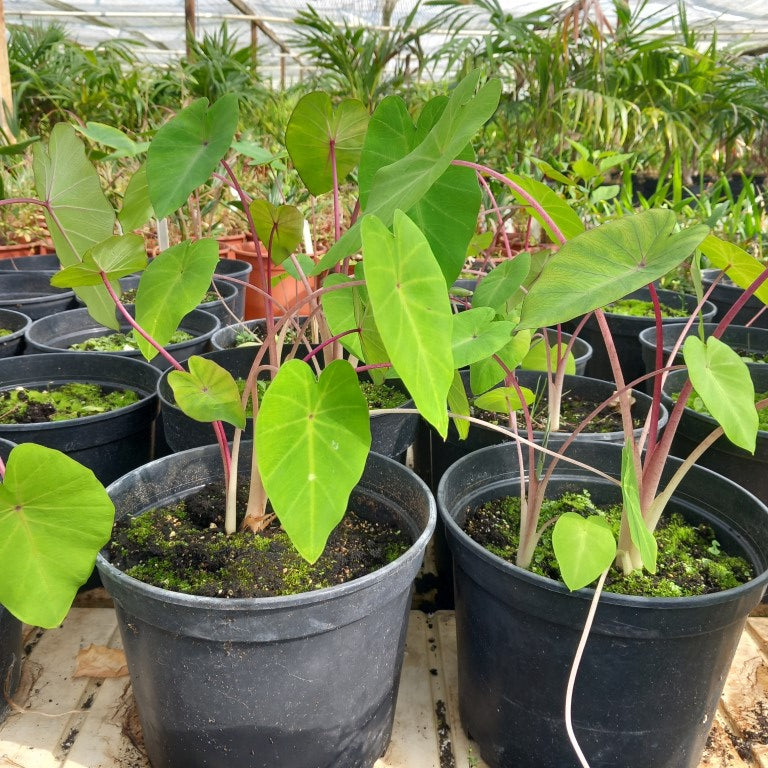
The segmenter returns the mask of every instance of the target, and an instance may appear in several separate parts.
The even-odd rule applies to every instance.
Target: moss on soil
[[[0,337],[3,337],[9,335],[13,333],[13,331],[4,328],[0,328]]]
[[[118,332],[100,336],[95,336],[69,346],[68,349],[75,351],[101,351],[105,352],[126,351],[133,351],[139,349],[132,332],[128,333]],[[195,337],[186,331],[177,330],[171,337],[169,344],[175,344],[190,340]]]
[[[654,316],[653,302],[634,299],[624,299],[609,304],[605,307],[605,311],[614,314],[619,314],[629,316],[653,318]],[[690,313],[683,308],[677,309],[661,304],[660,306],[662,317],[688,317]]]
[[[397,388],[385,383],[379,385],[363,380],[360,384],[362,391],[367,400],[369,409],[379,409],[396,408],[404,404],[409,399],[407,395]]]
[[[690,525],[677,513],[662,518],[655,534],[658,544],[657,574],[638,569],[627,576],[614,567],[609,574],[605,586],[606,591],[623,594],[667,597],[677,597],[713,593],[745,583],[754,576],[753,569],[746,559],[723,552],[712,528],[707,524]],[[519,542],[519,498],[506,497],[491,501],[469,513],[463,527],[468,535],[494,554],[510,562],[514,562]],[[566,511],[575,512],[583,516],[598,515],[604,517],[618,538],[621,512],[621,505],[600,506],[593,504],[588,491],[568,493],[555,500],[544,500],[539,526]],[[559,571],[551,544],[553,526],[549,525],[544,531],[535,552],[530,571],[559,581]]]
[[[703,401],[696,391],[692,390],[686,403],[687,407],[703,415],[712,416]],[[758,411],[758,424],[759,430],[764,431],[768,430],[768,408],[764,408]],[[756,403],[768,397],[768,392],[755,392],[754,397],[754,402]],[[676,393],[672,396],[675,401],[678,399],[679,393]]]

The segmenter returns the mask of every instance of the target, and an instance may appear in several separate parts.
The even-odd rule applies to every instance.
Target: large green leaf
[[[506,372],[492,356],[470,365],[470,387],[472,392],[477,394],[489,390],[505,378]],[[497,351],[496,355],[501,359],[506,367],[511,371],[518,367],[530,348],[531,340],[531,332],[526,330],[515,333],[504,347]]]
[[[491,356],[504,346],[509,341],[514,327],[511,322],[503,321],[494,321],[495,313],[493,309],[486,307],[480,307],[457,313],[453,315],[453,333],[452,337],[453,359],[453,367],[459,369]]]
[[[119,294],[118,279],[144,269],[148,263],[143,237],[133,234],[111,237],[86,252],[82,262],[68,267],[55,274],[51,279],[51,285],[58,287],[75,287],[91,285],[103,285],[101,273],[105,273],[111,282],[114,290]]]
[[[476,408],[496,413],[507,414],[521,409],[524,401],[526,405],[532,405],[535,399],[535,393],[529,389],[524,387],[520,387],[520,393],[514,386],[496,387],[495,388],[478,396],[474,400],[474,404]],[[521,399],[520,394],[524,397]]]
[[[621,481],[623,505],[630,531],[631,540],[640,553],[642,562],[645,568],[653,574],[657,569],[657,543],[652,533],[648,528],[642,515],[639,485],[633,458],[633,447],[631,443],[625,442],[622,449]]]
[[[502,314],[506,314],[511,310],[510,303],[522,284],[529,272],[531,263],[530,253],[522,252],[512,259],[503,261],[478,282],[472,298],[472,307],[489,307]]]
[[[419,226],[426,237],[449,285],[458,277],[465,259],[467,248],[475,231],[481,199],[481,195],[475,172],[468,168],[450,166],[416,204],[405,212]],[[382,101],[372,115],[360,161],[359,180],[361,207],[365,210],[375,174],[380,169],[405,157],[421,143],[440,117],[447,102],[447,97],[438,97],[430,101],[423,110],[415,126],[405,103],[399,96],[389,96]],[[468,145],[459,155],[460,159],[475,160],[472,148]]]
[[[105,490],[91,471],[59,451],[26,442],[14,448],[9,455],[4,481],[0,486],[0,602],[21,620],[30,624],[49,628],[57,626],[65,617],[78,589],[90,575],[98,552],[110,537],[114,516],[114,507]]]
[[[563,581],[570,591],[581,589],[596,580],[613,562],[616,552],[616,541],[608,525],[602,517],[595,515],[585,518],[574,512],[564,512],[558,518],[553,530],[552,539],[553,548]]]
[[[754,387],[747,365],[737,352],[715,337],[710,336],[704,343],[696,336],[688,336],[683,345],[683,353],[693,387],[714,419],[722,426],[726,436],[731,442],[754,454],[759,421],[754,399]]]
[[[392,222],[395,210],[410,210],[443,174],[454,160],[465,148],[477,131],[494,113],[499,101],[501,90],[499,80],[491,80],[475,93],[481,73],[477,70],[465,77],[453,90],[444,110],[430,132],[416,148],[402,159],[378,170],[372,183],[365,212],[380,218],[387,226]],[[345,233],[316,266],[315,275],[330,268],[361,247],[361,222],[358,222]]]
[[[250,211],[258,237],[269,250],[273,262],[279,265],[293,253],[302,241],[304,221],[302,214],[295,206],[287,205],[274,206],[269,201],[262,199],[256,199],[250,205]]]
[[[63,267],[79,263],[88,249],[114,235],[115,213],[101,188],[98,174],[86,156],[85,147],[71,125],[59,122],[52,129],[47,147],[37,143],[33,148],[33,168],[38,196],[49,204],[53,215],[46,210],[45,219],[58,256]],[[76,293],[85,303],[91,315],[101,324],[114,329],[119,327],[115,317],[114,306],[104,286],[79,287]]]
[[[189,371],[174,370],[169,372],[168,381],[179,407],[190,418],[203,422],[224,421],[241,429],[245,429],[246,417],[237,383],[229,372],[213,361],[194,355],[188,359]]]
[[[335,157],[338,183],[340,184],[359,161],[369,118],[368,112],[360,101],[346,98],[334,110],[328,93],[318,91],[307,94],[300,99],[291,115],[286,129],[285,144],[292,161],[310,193],[317,196],[333,189],[333,170],[331,162],[331,146]]]
[[[165,346],[177,329],[181,319],[201,302],[210,285],[219,256],[217,241],[210,239],[194,241],[184,241],[164,251],[152,260],[141,277],[135,298],[136,322],[160,344]],[[137,336],[139,349],[146,359],[150,360],[158,353],[143,337]]]
[[[280,523],[301,555],[310,562],[315,562],[325,547],[328,537],[345,513],[350,493],[362,475],[371,441],[368,405],[361,391],[354,369],[344,360],[333,361],[316,380],[309,365],[295,358],[283,364],[262,399],[256,422],[255,435],[258,464],[264,487]]]
[[[363,221],[363,259],[369,297],[378,329],[392,363],[405,384],[422,416],[433,425],[442,436],[446,435],[448,423],[446,400],[453,376],[452,353],[452,315],[445,280],[424,236],[413,222],[402,211],[396,211],[394,217],[394,236],[377,217],[366,216]]]
[[[569,240],[583,232],[586,228],[576,212],[566,203],[564,199],[545,184],[533,179],[509,173],[509,178],[536,200],[546,212],[565,238]],[[512,194],[543,227],[553,242],[558,242],[557,235],[544,217],[517,192],[513,189]]]
[[[577,236],[565,243],[556,255],[548,261],[523,301],[520,328],[536,329],[564,322],[615,301],[663,276],[677,266],[697,248],[708,232],[707,226],[697,225],[675,233],[676,214],[668,210],[652,209],[641,213],[613,220]]]
[[[200,98],[178,113],[158,130],[148,149],[146,166],[150,199],[157,218],[164,218],[185,204],[190,194],[199,186],[208,180],[230,147],[238,123],[238,100],[236,94],[226,94],[209,107],[207,98]]]
[[[709,235],[699,246],[700,250],[709,260],[713,266],[724,271],[733,282],[742,288],[746,288],[765,271],[766,266],[746,251],[735,244],[723,240],[713,235]],[[768,280],[755,291],[754,295],[764,303],[768,304]]]
[[[149,193],[145,162],[138,168],[129,181],[124,194],[122,207],[118,215],[118,219],[124,232],[128,232],[142,228],[154,214],[151,202],[149,198]]]
[[[356,307],[360,302],[358,289],[352,287],[331,291],[323,294],[321,300],[324,314],[332,335],[337,335],[353,329],[358,328]],[[339,342],[348,350],[359,359],[364,359],[359,333],[353,333],[342,337]],[[327,287],[351,282],[351,278],[340,273],[330,273],[322,284]]]

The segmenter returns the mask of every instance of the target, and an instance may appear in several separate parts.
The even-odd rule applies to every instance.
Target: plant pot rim
[[[572,592],[561,582],[529,571],[494,554],[471,538],[458,524],[447,510],[445,503],[445,486],[451,472],[447,472],[440,480],[436,495],[439,516],[443,523],[461,543],[498,572],[511,573],[517,578],[550,592],[570,595],[587,603],[593,599],[595,590],[589,586]],[[653,597],[629,595],[603,591],[599,603],[629,607],[639,611],[653,611],[683,608],[692,605],[705,606],[728,602],[751,590],[759,583],[768,584],[768,567],[747,582],[736,587],[704,595],[673,597]],[[744,495],[768,517],[768,506],[754,495],[736,483],[702,466],[694,465],[689,472],[716,477],[732,489],[732,493]],[[498,451],[510,452],[516,449],[514,442],[480,448],[457,461],[449,468],[453,471],[461,465]],[[515,482],[516,472],[510,471],[483,486],[493,488],[508,486]],[[607,485],[607,481],[571,464],[576,471],[583,473],[584,481]],[[583,441],[604,446],[612,446],[608,450],[622,451],[622,446],[594,441]],[[466,507],[467,501],[466,495],[453,507]],[[670,456],[668,460],[681,465],[683,460]],[[577,479],[575,472],[571,479]],[[552,478],[557,477],[557,469]]]
[[[370,452],[368,456],[398,468],[397,471],[408,471],[426,496],[429,510],[426,526],[402,555],[385,566],[348,582],[310,591],[283,596],[240,598],[227,598],[192,595],[173,591],[153,586],[129,576],[115,566],[100,551],[96,560],[97,567],[123,582],[146,598],[196,610],[207,609],[230,613],[251,612],[257,607],[264,611],[281,611],[287,608],[305,607],[353,594],[384,578],[391,571],[395,571],[406,560],[421,556],[421,552],[432,535],[437,519],[437,506],[435,500],[423,480],[399,463],[384,455]],[[183,461],[193,454],[219,454],[219,448],[217,444],[187,450],[157,459],[142,466],[146,468],[159,468],[174,461]],[[127,475],[108,485],[107,491],[111,496]],[[202,483],[185,490],[184,494],[206,485]]]
[[[655,321],[653,317],[645,317],[614,312],[609,311],[603,308],[604,315],[609,318],[622,318],[629,322],[641,322],[646,323]],[[693,306],[698,305],[698,299],[693,294],[683,293],[666,289],[657,289],[657,293],[660,303],[664,303],[665,297],[679,297],[682,299],[687,298],[696,302]],[[714,317],[717,311],[716,305],[711,300],[705,300],[700,311],[704,317]],[[662,317],[662,324],[665,325],[686,322],[686,317]],[[636,294],[651,294],[647,288],[642,288],[631,292],[624,298],[630,299],[637,298]],[[592,325],[597,325],[597,322],[592,315],[587,322]]]
[[[5,343],[16,339],[24,335],[34,321],[27,315],[19,311],[0,306],[0,323],[3,323],[3,316],[11,315],[11,318],[23,323],[20,328],[5,336],[0,337],[0,343]]]

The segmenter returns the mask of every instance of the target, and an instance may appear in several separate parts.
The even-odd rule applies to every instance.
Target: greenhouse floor
[[[148,763],[142,749],[140,731],[122,655],[115,614],[99,589],[82,596],[61,627],[51,630],[29,629],[24,643],[28,654],[24,664],[22,684],[16,698],[17,708],[0,727],[0,768],[148,768]],[[412,610],[407,637],[407,647],[392,742],[386,754],[376,764],[376,768],[484,768],[458,722],[456,660],[453,612],[443,610],[431,615]],[[728,679],[718,715],[701,768],[768,767],[768,616],[752,616],[744,634]]]

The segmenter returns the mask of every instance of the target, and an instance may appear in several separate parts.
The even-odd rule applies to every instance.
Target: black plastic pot
[[[593,354],[592,346],[582,338],[577,337],[572,348],[572,354],[574,358],[575,366],[575,375],[580,376],[585,376],[586,367]],[[548,340],[550,345],[556,345],[558,336],[556,329],[550,328],[546,329]],[[561,331],[560,337],[561,343],[566,344],[570,342],[572,335]],[[553,358],[553,364],[557,359]]]
[[[84,308],[63,312],[53,316],[42,318],[31,324],[26,333],[26,354],[67,352],[71,354],[83,354],[67,349],[71,345],[98,336],[105,336],[115,332],[96,322]],[[179,362],[194,354],[201,354],[209,349],[210,340],[220,325],[218,319],[203,310],[194,310],[182,319],[179,329],[191,334],[194,338],[175,344],[168,345],[167,349]],[[98,353],[116,357],[123,357],[144,360],[140,352],[135,349],[131,350],[103,352]],[[149,363],[163,371],[171,365],[162,355],[158,354]],[[122,321],[119,328],[123,332],[127,332],[131,329],[127,321]],[[126,308],[133,316],[135,308],[131,305]]]
[[[54,272],[50,271],[26,271],[22,272],[2,271],[0,275],[0,308],[9,309],[21,312],[34,320],[44,316],[73,308],[75,299],[73,290],[55,288],[50,285],[50,280]]]
[[[705,520],[713,525],[723,549],[744,554],[755,565],[756,578],[737,588],[706,596],[679,598],[644,598],[605,593],[600,601],[575,686],[573,712],[575,733],[591,768],[697,768],[725,680],[749,612],[759,603],[768,578],[768,507],[738,486],[700,467],[693,467],[668,505],[693,521]],[[454,559],[460,711],[462,722],[490,768],[575,768],[579,765],[567,737],[563,712],[567,680],[593,592],[587,588],[571,593],[560,583],[537,575],[501,560],[470,539],[459,527],[468,509],[491,499],[518,493],[519,475],[515,446],[503,445],[481,450],[456,463],[445,475],[438,491],[438,503]],[[595,502],[621,499],[618,488],[587,472],[560,464],[551,492],[588,488]],[[582,442],[570,454],[616,477],[620,474],[621,446]],[[663,474],[666,481],[680,463],[672,458]]]
[[[763,500],[768,500],[768,431],[759,431],[754,455],[734,445],[723,435],[695,462],[728,478]],[[717,424],[713,418],[686,407],[681,418],[672,443],[672,453],[684,459],[708,435],[716,428]],[[680,391],[687,378],[687,370],[670,372],[665,382],[662,397],[667,409],[674,407],[669,394]],[[750,367],[750,374],[757,392],[768,391],[768,366],[759,367]]]
[[[260,318],[222,326],[213,336],[211,340],[211,345],[213,350],[222,349],[230,349],[235,348],[235,343],[236,335],[243,330],[259,330],[262,338],[266,336],[266,319]],[[298,348],[295,356],[301,358],[308,354],[309,350],[305,344],[301,344]],[[285,353],[289,353],[293,346],[293,342],[287,342],[284,346]]]
[[[154,768],[195,768],[208,765],[247,768],[370,768],[385,750],[391,734],[413,581],[435,522],[434,501],[423,483],[404,466],[372,453],[351,502],[364,516],[394,519],[411,534],[414,544],[405,554],[381,570],[339,586],[286,597],[243,599],[204,598],[175,593],[142,584],[117,570],[100,554],[97,563],[103,581],[114,600],[148,756]],[[108,489],[120,515],[131,515],[190,493],[210,481],[221,479],[221,465],[216,445],[163,458],[127,475]]]
[[[49,253],[0,259],[0,271],[57,271],[60,267],[58,256],[54,253]]]
[[[213,315],[219,319],[221,325],[229,324],[238,320],[242,319],[242,315],[236,312],[237,305],[241,297],[238,286],[233,283],[222,280],[214,279],[213,284],[219,292],[222,298],[211,302],[200,303],[197,308]]]
[[[247,262],[233,258],[220,258],[215,269],[215,275],[229,277],[246,282],[247,283],[253,266]],[[243,318],[245,311],[245,286],[232,283],[236,289],[236,296],[232,308],[235,315],[239,318]],[[222,318],[222,325],[228,325],[231,321],[231,317],[228,316],[226,320]]]
[[[420,418],[418,413],[407,414],[385,413],[371,414],[370,423],[372,441],[371,446],[371,451],[384,455],[403,463],[405,462],[407,449],[415,442],[419,428]],[[405,409],[414,409],[415,405],[403,383],[398,379],[386,380],[386,385],[396,388],[409,398],[398,407]]]
[[[744,350],[749,354],[757,354],[764,355],[768,354],[768,329],[729,325],[720,337],[722,342],[735,349]],[[645,368],[648,373],[657,370],[656,361],[656,333],[655,328],[648,328],[639,334]],[[667,359],[674,345],[680,337],[683,326],[678,324],[670,324],[663,327],[662,332],[662,341],[664,353],[663,364],[667,365]],[[706,323],[703,325],[705,337],[709,337],[717,327],[717,323]],[[686,337],[691,335],[698,336],[698,324],[694,324],[686,333]],[[675,360],[675,364],[684,364],[682,352],[679,352]],[[747,363],[748,367],[761,367],[766,363]],[[651,379],[646,383],[646,387],[650,392],[653,385]]]
[[[712,320],[719,321],[727,313],[739,297],[743,294],[743,290],[724,277],[715,287],[708,299],[716,306],[716,314]],[[765,304],[752,295],[747,301],[744,306],[735,316],[733,324],[743,326],[750,322],[761,309],[765,309]],[[720,269],[704,269],[702,273],[702,280],[705,290],[709,288],[717,277],[722,273]],[[768,309],[760,314],[750,327],[768,328]]]
[[[156,368],[140,360],[99,353],[82,354],[58,353],[0,359],[0,381],[5,389],[21,386],[32,387],[56,386],[75,381],[94,383],[108,388],[131,389],[139,392],[140,400],[134,404],[102,414],[62,421],[32,424],[0,424],[0,436],[16,443],[33,442],[59,450],[90,468],[102,483],[108,483],[152,458],[152,430],[157,408],[156,386],[160,373]]]
[[[24,349],[25,334],[32,322],[30,318],[25,314],[8,309],[0,308],[0,328],[12,331],[8,335],[0,336],[0,358],[10,357],[22,353]]]
[[[644,375],[645,371],[640,343],[638,339],[640,332],[655,325],[655,318],[637,317],[606,312],[605,315],[613,337],[625,381],[627,384]],[[585,324],[579,335],[593,347],[594,353],[587,365],[587,376],[613,381],[613,377],[604,341],[596,320],[593,315]],[[675,308],[682,308],[691,314],[699,302],[695,297],[661,289],[657,291],[660,304]],[[650,293],[647,287],[628,294],[626,298],[646,301],[650,301]],[[705,321],[711,320],[716,312],[715,306],[708,302],[703,306],[702,314]],[[663,318],[662,324],[679,323],[681,318]]]
[[[9,696],[13,695],[17,688],[20,676],[22,653],[22,629],[21,622],[0,603],[0,678],[4,692],[7,680]],[[0,457],[5,463],[14,444],[4,439],[0,439]],[[6,717],[8,706],[4,695],[0,695],[0,722]]]

